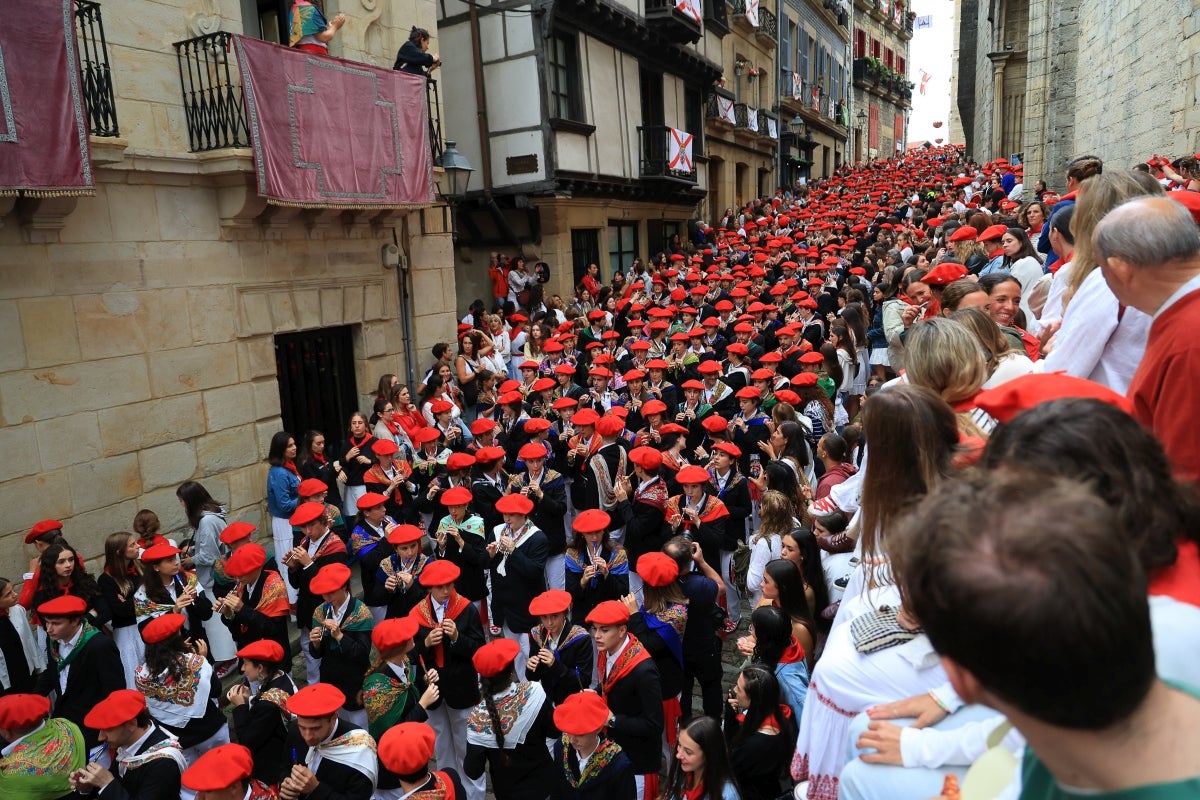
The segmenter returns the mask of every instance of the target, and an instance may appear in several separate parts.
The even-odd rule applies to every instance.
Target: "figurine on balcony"
[[[304,51],[324,55],[328,54],[328,44],[346,21],[345,14],[338,13],[331,22],[327,21],[320,8],[305,0],[294,0],[289,13],[290,46]]]
[[[433,70],[442,65],[438,53],[428,54],[430,42],[430,33],[425,29],[413,26],[409,38],[399,50],[393,69],[413,74],[427,77]]]

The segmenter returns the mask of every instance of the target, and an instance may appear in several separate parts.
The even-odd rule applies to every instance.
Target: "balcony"
[[[687,11],[680,10],[673,0],[646,0],[645,13],[646,25],[674,43],[694,43],[702,36],[701,23],[702,13],[700,9],[700,0],[685,0],[681,4]]]
[[[758,134],[762,137],[772,140],[778,140],[779,136],[779,129],[778,118],[771,112],[764,110],[758,110]]]
[[[706,104],[706,122],[724,131],[732,130],[736,124],[735,97],[732,92],[722,89],[716,89],[708,96]]]
[[[119,137],[119,127],[116,110],[111,72],[107,49],[100,4],[86,0],[75,0],[75,11],[82,92],[87,112],[90,135],[101,137]]]
[[[706,31],[714,33],[719,39],[730,33],[727,4],[726,0],[704,0],[704,25]]]
[[[907,107],[911,103],[912,86],[906,77],[879,63],[877,59],[865,58],[855,59],[852,66],[852,74],[855,85],[862,89],[901,106]]]
[[[747,33],[755,33],[760,23],[760,0],[731,0],[734,21],[735,25],[741,25],[743,31]]]
[[[797,80],[798,74],[790,70],[781,70],[779,88],[780,102],[793,113],[804,105],[804,101],[806,88],[802,80]]]
[[[777,43],[778,37],[778,25],[776,15],[772,12],[765,8],[760,8],[759,13],[759,24],[756,30],[756,36],[761,40],[773,46]]]
[[[700,150],[695,144],[699,135],[676,131],[666,126],[657,125],[653,126],[638,126],[640,174],[641,179],[667,182],[686,188],[695,187],[697,180],[695,160]],[[689,138],[692,145],[690,156],[681,144],[689,144]],[[685,138],[681,142],[676,138],[677,134]]]

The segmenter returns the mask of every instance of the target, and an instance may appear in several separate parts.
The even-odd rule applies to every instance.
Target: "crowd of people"
[[[370,415],[354,413],[343,432],[279,432],[270,443],[265,493],[270,529],[231,519],[202,484],[189,480],[176,491],[189,523],[184,540],[166,538],[152,509],[105,539],[103,564],[91,571],[57,520],[37,523],[25,539],[38,550],[21,587],[0,578],[0,797],[51,799],[71,793],[117,798],[484,800],[592,799],[771,800],[791,791],[810,800],[952,796],[958,779],[968,797],[1196,797],[1200,623],[1200,457],[1190,425],[1200,364],[1190,333],[1200,302],[1200,238],[1193,215],[1195,159],[1115,172],[1088,156],[1068,165],[1068,195],[1020,191],[1020,166],[970,163],[957,148],[929,148],[748,204],[605,282],[592,264],[569,305],[539,292],[541,269],[493,258],[494,307],[477,302],[416,387],[384,374]],[[727,681],[721,652],[745,661]],[[974,794],[989,780],[1004,793]]]

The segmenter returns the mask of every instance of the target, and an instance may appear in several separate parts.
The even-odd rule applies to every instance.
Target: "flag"
[[[924,15],[915,17],[915,21],[914,30],[933,29],[933,15]]]

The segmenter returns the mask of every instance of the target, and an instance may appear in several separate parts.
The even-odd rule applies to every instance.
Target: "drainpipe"
[[[392,228],[393,241],[400,251],[400,265],[396,270],[399,296],[399,303],[402,331],[402,344],[404,356],[406,385],[414,392],[417,385],[417,380],[413,352],[413,343],[411,327],[411,312],[409,278],[411,263],[409,258],[411,239],[409,228],[409,215],[405,214],[401,222],[402,236],[398,238],[395,227]]]

